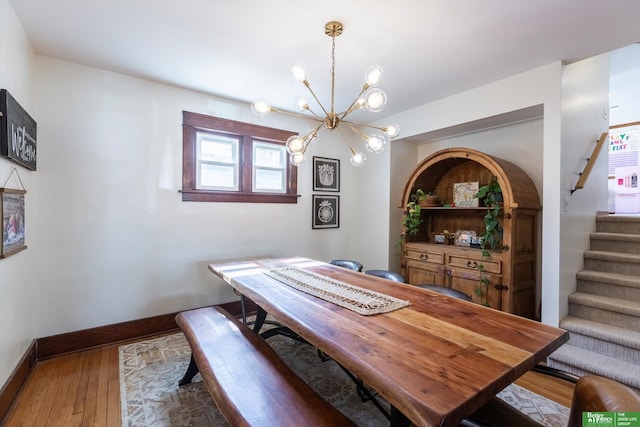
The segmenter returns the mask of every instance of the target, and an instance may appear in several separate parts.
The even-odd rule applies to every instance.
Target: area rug
[[[197,374],[192,384],[178,387],[178,382],[183,375],[190,359],[190,348],[182,332],[140,342],[124,345],[119,348],[122,426],[186,426],[204,426],[224,427],[228,426]],[[334,361],[322,362],[312,347],[281,336],[274,336],[268,341],[283,359],[306,381],[324,397],[358,425],[364,427],[387,427],[390,423],[371,402],[362,402],[358,396],[353,383]],[[537,421],[548,427],[563,427],[567,425],[569,410],[565,407],[513,384],[500,393],[499,397]]]

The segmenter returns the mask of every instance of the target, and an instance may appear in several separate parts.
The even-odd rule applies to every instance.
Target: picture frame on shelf
[[[456,207],[479,207],[479,199],[475,197],[478,192],[479,188],[479,182],[463,182],[459,183],[453,183],[453,200]]]
[[[319,191],[340,192],[340,160],[336,159],[313,156],[313,191]]]
[[[316,229],[339,228],[340,204],[339,206],[340,199],[339,195],[320,195],[314,194],[312,197],[312,229]]]
[[[21,190],[5,188],[0,188],[0,216],[2,216],[1,244],[0,249],[0,258],[5,258],[21,251],[27,248],[25,244],[25,190]]]

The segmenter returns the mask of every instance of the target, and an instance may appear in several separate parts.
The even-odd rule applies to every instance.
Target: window
[[[186,201],[252,202],[261,203],[297,203],[297,168],[288,162],[285,147],[285,141],[296,133],[204,115],[183,111],[183,178],[182,199]]]

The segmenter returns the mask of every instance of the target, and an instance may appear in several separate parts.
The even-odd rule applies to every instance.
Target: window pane
[[[212,189],[212,188],[224,190],[237,190],[236,173],[236,169],[234,166],[230,166],[211,164],[202,163],[200,167],[199,182],[200,184],[199,188],[207,188]]]
[[[263,143],[254,143],[254,166],[259,167],[265,167],[282,169],[284,165],[284,158],[285,151],[283,146],[279,145]]]
[[[279,192],[285,192],[285,182],[284,178],[285,174],[283,170],[263,169],[255,169],[254,184],[254,191]]]
[[[238,141],[236,139],[215,135],[198,133],[198,159],[202,161],[207,161],[229,163],[235,163],[237,150]]]

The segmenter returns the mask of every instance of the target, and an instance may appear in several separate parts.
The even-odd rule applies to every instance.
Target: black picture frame
[[[340,159],[335,159],[313,156],[313,191],[319,191],[340,192]]]
[[[0,233],[1,240],[0,251],[0,258],[5,258],[21,251],[27,248],[25,244],[25,190],[21,190],[4,188],[0,188],[0,215],[2,218],[2,229]]]
[[[37,123],[20,105],[11,95],[6,89],[0,89],[0,155],[6,157],[30,170],[36,170],[37,154]]]
[[[312,197],[312,229],[316,229],[339,228],[340,206],[340,195],[320,195],[314,194]]]

